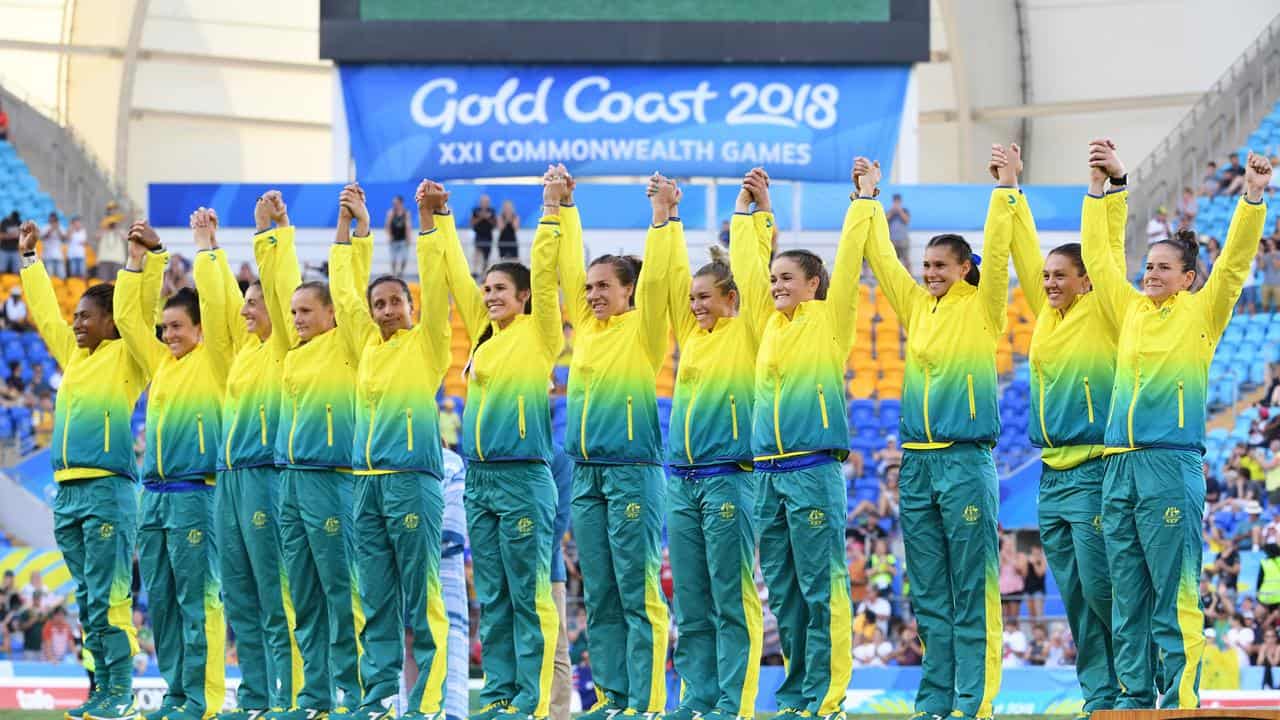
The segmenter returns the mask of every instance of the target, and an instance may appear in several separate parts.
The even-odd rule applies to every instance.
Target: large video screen
[[[929,53],[929,1],[923,0],[736,0],[727,3],[714,0],[573,0],[558,2],[508,0],[321,0],[321,56],[342,63],[612,63],[624,64],[697,63],[831,64],[908,63],[927,60]]]

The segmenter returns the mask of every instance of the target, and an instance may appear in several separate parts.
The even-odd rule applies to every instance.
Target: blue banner
[[[647,175],[657,170],[669,175],[737,177],[751,167],[764,164],[775,178],[820,181],[847,181],[854,154],[879,159],[887,177],[896,146],[909,70],[908,66],[822,67],[706,66],[647,67],[599,66],[467,66],[343,65],[340,70],[352,152],[360,181],[404,181],[425,177],[444,179],[541,175],[549,162],[565,162],[578,175]]]

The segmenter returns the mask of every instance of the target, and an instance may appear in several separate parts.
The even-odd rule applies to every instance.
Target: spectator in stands
[[[402,277],[408,264],[409,250],[408,238],[412,230],[412,220],[401,195],[395,195],[392,200],[392,207],[387,211],[384,226],[387,235],[391,261],[391,274]]]
[[[899,259],[905,267],[911,268],[910,257],[910,235],[909,230],[911,219],[910,211],[904,207],[902,195],[895,193],[892,198],[892,203],[886,215],[891,241]]]
[[[897,436],[891,434],[886,437],[886,446],[873,454],[873,459],[876,463],[876,469],[887,478],[889,467],[900,468],[903,453],[898,444]]]
[[[1262,274],[1261,297],[1261,307],[1264,312],[1275,312],[1280,311],[1280,217],[1277,217],[1278,234],[1263,240],[1263,251],[1260,255],[1260,262]]]
[[[1216,477],[1212,472],[1208,462],[1202,462],[1202,470],[1205,482],[1205,503],[1211,508],[1218,503],[1221,498],[1221,489],[1220,484]]]
[[[1157,208],[1155,215],[1148,223],[1146,231],[1148,245],[1159,242],[1166,239],[1172,234],[1168,218],[1168,212],[1165,206],[1161,206]]]
[[[1216,577],[1219,587],[1226,587],[1232,592],[1236,591],[1238,584],[1238,577],[1241,570],[1241,559],[1236,544],[1231,540],[1226,540],[1213,565],[1213,571]]]
[[[1198,207],[1194,191],[1189,187],[1184,187],[1181,199],[1178,204],[1177,209],[1177,216],[1178,224],[1180,229],[1194,229],[1194,225],[1195,219],[1198,213]]]
[[[446,396],[440,403],[438,425],[441,438],[445,446],[452,450],[456,450],[459,443],[459,435],[461,428],[461,419],[457,411],[454,398]]]
[[[1234,195],[1239,193],[1244,188],[1245,170],[1240,163],[1238,153],[1231,153],[1228,157],[1228,161],[1220,176],[1217,190],[1215,194],[1223,194]]]
[[[912,621],[901,626],[899,630],[899,644],[890,657],[899,666],[920,666],[923,656],[923,649],[920,643],[916,622]]]
[[[1272,439],[1269,444],[1265,458],[1262,463],[1262,468],[1264,472],[1264,486],[1268,507],[1275,509],[1280,507],[1280,439]]]
[[[1216,194],[1218,189],[1219,181],[1217,174],[1217,166],[1216,162],[1210,161],[1207,166],[1200,188],[1200,195],[1212,196]]]
[[[248,289],[257,279],[252,265],[247,262],[243,262],[240,267],[237,274],[237,283],[240,288],[242,293],[247,292]]]
[[[1219,256],[1221,251],[1221,246],[1217,239],[1211,236],[1200,236],[1200,251],[1199,262],[1204,265],[1203,269],[1206,275],[1211,271]]]
[[[1054,623],[1051,627],[1048,652],[1046,657],[1045,666],[1053,668],[1062,667],[1074,664],[1076,652],[1072,638],[1062,623]]]
[[[1003,638],[1004,653],[1002,667],[1023,667],[1027,665],[1030,649],[1028,640],[1020,625],[1015,622],[1007,622],[1004,627]]]
[[[190,263],[184,256],[175,253],[171,255],[169,263],[165,271],[162,292],[162,297],[169,298],[184,288],[194,288],[194,282],[190,272]]]
[[[1230,616],[1230,627],[1225,636],[1226,645],[1235,649],[1239,656],[1239,665],[1244,666],[1249,663],[1250,651],[1256,643],[1256,638],[1254,630],[1246,625],[1242,616],[1237,613]]]
[[[897,559],[891,551],[887,540],[883,538],[877,538],[874,542],[874,550],[867,560],[868,580],[879,596],[888,597],[892,595],[894,579],[899,570]]]
[[[1219,621],[1226,622],[1235,612],[1234,602],[1230,590],[1223,586],[1213,589],[1209,604],[1204,606],[1205,628],[1213,627]]]
[[[720,244],[727,248],[730,245],[731,229],[731,224],[729,220],[724,220],[722,223],[718,237]]]
[[[39,660],[42,654],[43,628],[46,621],[46,614],[42,608],[44,601],[42,591],[34,591],[29,602],[24,600],[24,604],[18,614],[18,624],[23,636],[24,655],[27,660]]]
[[[1269,616],[1263,622],[1271,622],[1275,613],[1280,607],[1280,546],[1274,543],[1268,543],[1262,548],[1265,556],[1260,564],[1255,583],[1257,590],[1257,600],[1262,612]]]
[[[885,633],[878,627],[873,627],[870,638],[863,638],[856,642],[852,650],[854,668],[877,667],[884,667],[893,656],[893,649],[891,644],[885,640]]]
[[[7,112],[0,105],[0,141],[8,141],[10,129],[10,121]]]
[[[132,614],[133,620],[133,624],[137,631],[137,637],[140,653],[145,659],[156,656],[156,651],[153,632],[145,614],[141,609],[135,607]]]
[[[1262,530],[1266,524],[1260,517],[1262,509],[1260,503],[1256,500],[1249,500],[1244,508],[1247,518],[1236,526],[1234,540],[1237,545],[1249,548],[1256,551],[1262,546]]]
[[[15,209],[10,215],[0,220],[0,272],[15,274],[20,271],[20,259],[18,250],[19,230],[21,223],[19,212]]]
[[[49,619],[44,626],[42,636],[43,659],[47,662],[61,662],[67,658],[74,648],[74,632],[66,617],[66,610],[60,605],[55,607]]]
[[[844,464],[843,473],[845,478],[846,484],[852,483],[863,475],[865,470],[865,460],[861,451],[857,450],[850,450],[849,454]]]
[[[1048,659],[1049,647],[1049,639],[1047,631],[1043,625],[1033,624],[1032,629],[1032,637],[1029,644],[1027,659],[1029,665],[1039,667],[1045,665]]]
[[[7,605],[10,596],[17,593],[14,570],[6,569],[3,574],[3,578],[0,581],[0,603]],[[4,609],[0,607],[0,612]]]
[[[892,607],[889,601],[873,585],[868,587],[866,598],[857,606],[855,614],[863,617],[867,623],[872,624],[887,636],[889,625],[892,615]]]
[[[22,364],[16,361],[9,364],[10,373],[5,379],[3,387],[0,387],[0,395],[3,399],[5,404],[11,406],[20,404],[26,391],[26,384],[22,377]],[[24,590],[24,594],[29,598],[30,593],[27,586]]]
[[[1280,645],[1277,641],[1277,632],[1275,628],[1269,627],[1264,630],[1262,643],[1257,646],[1252,657],[1252,664],[1263,668],[1261,688],[1268,689],[1280,689],[1280,678],[1275,670],[1280,667]]]
[[[48,218],[48,223],[41,232],[42,251],[42,259],[52,277],[65,277],[64,259],[66,254],[67,234],[66,229],[61,226],[60,221],[56,212],[50,212]]]
[[[473,266],[475,272],[480,273],[484,272],[488,266],[488,259],[492,249],[493,241],[493,231],[497,223],[496,215],[490,203],[490,197],[486,194],[482,194],[478,200],[478,204],[472,209],[470,223],[474,236],[473,241],[474,252],[476,260]]]
[[[21,331],[31,330],[28,315],[28,309],[22,295],[21,286],[15,286],[11,289],[9,297],[5,301],[3,307],[3,325],[8,328]]]
[[[1017,551],[1014,535],[1006,533],[1001,539],[999,585],[1006,625],[1016,623],[1022,604],[1027,562],[1025,555]]]
[[[108,282],[114,281],[115,277],[127,260],[127,239],[121,228],[123,216],[118,210],[118,205],[114,202],[108,202],[106,216],[102,219],[97,240],[97,262],[95,270],[96,277]]]
[[[497,219],[498,241],[498,254],[500,259],[517,259],[519,255],[519,249],[517,233],[520,226],[520,218],[516,213],[511,200],[505,200],[502,205]]]
[[[857,541],[851,534],[846,536],[846,555],[849,559],[848,563],[851,587],[850,599],[855,605],[862,602],[866,597],[869,584],[868,569],[868,561],[861,542]]]
[[[85,268],[87,237],[87,231],[84,226],[79,215],[72,215],[66,235],[65,255],[66,259],[66,277],[72,277],[81,278],[85,277]]]
[[[32,365],[32,372],[30,381],[27,386],[27,392],[37,399],[54,394],[54,389],[49,380],[45,375],[45,366],[39,362]]]
[[[1024,585],[1024,594],[1027,600],[1028,614],[1033,624],[1039,624],[1043,614],[1046,586],[1047,561],[1042,545],[1036,544],[1028,555]]]

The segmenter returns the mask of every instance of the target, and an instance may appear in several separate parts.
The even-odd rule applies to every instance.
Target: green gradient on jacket
[[[559,215],[544,216],[537,228],[531,252],[530,282],[532,313],[517,315],[505,329],[490,321],[482,292],[475,282],[456,232],[453,214],[435,216],[438,232],[430,236],[444,248],[444,263],[424,268],[424,287],[429,284],[447,285],[471,342],[471,353],[466,373],[468,401],[464,408],[461,442],[463,456],[472,461],[540,460],[549,463],[553,457],[547,384],[564,343],[556,266],[562,232]],[[488,332],[488,337],[477,346],[479,339]]]
[[[1208,372],[1217,343],[1225,329],[1255,257],[1266,216],[1265,203],[1252,204],[1242,197],[1236,207],[1223,250],[1203,288],[1193,294],[1182,290],[1158,305],[1129,284],[1122,271],[1102,261],[1107,251],[1103,235],[1086,234],[1081,248],[1095,288],[1120,323],[1117,365],[1104,440],[1109,449],[1149,447],[1204,450]],[[1086,195],[1082,216],[1095,225],[1106,212],[1104,199]]]
[[[859,296],[858,282],[864,251],[875,228],[885,224],[883,206],[870,198],[852,201],[847,210],[826,299],[803,302],[796,306],[791,318],[771,308],[764,326],[756,364],[752,433],[752,447],[756,460],[804,452],[830,451],[842,457],[848,452],[848,427],[844,383],[845,364],[852,347]]]
[[[921,445],[964,442],[994,445],[1001,431],[997,400],[998,380],[995,361],[998,336],[1005,331],[1009,273],[1008,262],[1014,217],[1023,201],[1017,189],[997,187],[992,192],[984,228],[980,282],[977,287],[963,280],[956,281],[944,296],[936,298],[917,282],[898,260],[888,236],[887,225],[877,225],[867,252],[868,261],[907,333],[906,360],[900,426],[901,443]]]

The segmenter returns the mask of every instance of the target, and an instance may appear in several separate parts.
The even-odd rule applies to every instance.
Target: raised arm
[[[170,353],[165,344],[155,336],[154,308],[159,296],[160,284],[152,279],[162,277],[169,255],[161,249],[154,231],[143,223],[135,223],[129,234],[129,253],[127,266],[118,273],[113,302],[113,321],[132,359],[151,377]]]
[[[338,331],[350,356],[358,362],[368,341],[380,332],[371,316],[363,293],[369,281],[368,275],[359,276],[361,264],[359,242],[367,243],[369,230],[368,215],[361,196],[349,186],[341,192],[338,228],[329,255],[329,284],[334,303],[335,316]],[[353,216],[357,223],[354,235],[350,234]]]
[[[1109,226],[1107,204],[1104,195],[1103,179],[1091,172],[1089,191],[1084,198],[1081,219],[1081,245],[1082,257],[1094,291],[1099,292],[1104,300],[1104,306],[1110,308],[1112,320],[1118,324],[1124,307],[1135,298],[1140,297],[1140,293],[1128,284],[1123,263],[1117,264],[1112,245],[1112,231]],[[1108,163],[1113,150],[1107,140],[1095,140],[1090,145],[1090,168],[1101,168]]]
[[[759,340],[766,322],[774,309],[770,292],[769,267],[772,254],[772,235],[774,223],[768,186],[769,179],[763,168],[755,168],[744,177],[744,183],[735,203],[735,213],[731,221],[730,234],[730,265],[740,298],[740,316],[745,319],[754,337]],[[750,204],[753,200],[756,206],[755,213],[750,212]]]
[[[558,170],[566,179],[566,195],[561,204],[560,215],[563,234],[559,247],[558,266],[560,285],[563,290],[566,314],[571,325],[576,328],[582,326],[591,319],[591,312],[586,300],[586,269],[581,220],[578,207],[573,202],[574,181],[568,174],[563,172],[564,166],[560,165]]]
[[[271,341],[276,348],[285,352],[301,343],[292,321],[291,304],[293,293],[301,283],[301,274],[294,241],[294,229],[289,223],[287,211],[279,192],[272,190],[262,196],[255,207],[255,225],[254,250],[266,307],[273,327]],[[269,227],[273,221],[276,227]]]
[[[878,162],[873,163],[864,158],[856,158],[855,163],[855,183],[857,187],[857,199],[851,202],[845,216],[833,268],[826,303],[831,309],[838,341],[846,354],[854,343],[857,307],[859,299],[858,281],[861,271],[863,256],[871,234],[883,234],[888,241],[888,225],[882,205],[874,200],[881,174]]]
[[[423,292],[427,291],[427,282],[443,285],[452,294],[455,308],[461,317],[470,341],[473,345],[489,323],[487,311],[482,293],[471,273],[469,262],[456,230],[456,215],[449,212],[447,203],[439,208],[432,209],[419,205],[421,233],[419,243],[439,244],[443,250],[442,261],[427,268],[429,275],[423,275]]]
[[[998,145],[993,147],[993,157],[997,149],[1006,154],[1008,162],[999,172],[999,185],[993,190],[984,227],[983,252],[986,256],[978,287],[980,297],[993,333],[1000,333],[1006,328],[1007,318],[1010,244],[1012,240],[1014,220],[1018,205],[1026,202],[1017,186],[1017,173],[1021,170],[1020,149],[1015,143],[1006,151]]]
[[[207,209],[201,208],[190,216],[197,249],[193,264],[193,275],[197,292],[201,318],[202,343],[207,349],[211,363],[220,383],[225,382],[236,348],[230,329],[229,304],[226,298],[226,288],[221,267],[226,265],[225,251],[214,246],[212,223]]]
[[[641,270],[634,291],[634,304],[640,318],[644,348],[655,373],[662,368],[668,346],[667,300],[671,254],[668,244],[674,228],[680,222],[664,218],[661,224],[652,224],[647,232]],[[666,207],[674,207],[678,202],[678,189],[672,180],[660,185],[657,196]]]
[[[929,298],[928,292],[916,283],[910,272],[901,263],[889,237],[888,233],[872,232],[867,242],[864,252],[865,258],[877,280],[879,291],[884,292],[894,312],[905,326],[908,323],[917,304],[927,302]]]
[[[430,364],[442,374],[449,369],[451,358],[451,327],[449,319],[449,293],[447,284],[439,281],[421,285],[420,334],[424,344],[424,352]],[[435,211],[445,208],[449,195],[440,184],[424,180],[419,186],[417,195],[421,216],[420,222],[423,233],[417,237],[416,252],[420,278],[426,278],[446,263],[446,249],[441,243],[431,241],[440,232],[434,227]]]
[[[567,189],[566,182],[544,184],[543,216],[537,227],[531,251],[531,291],[532,315],[547,356],[553,361],[560,355],[564,342],[557,275],[557,258],[560,243],[565,239],[560,217],[560,204]]]
[[[1109,239],[1109,245],[1114,263],[1124,277],[1128,278],[1125,248],[1125,236],[1128,215],[1126,179],[1127,175],[1125,166],[1116,153],[1116,145],[1112,140],[1106,139],[1102,163],[1092,168],[1095,173],[1100,172],[1112,181],[1112,189],[1105,193]],[[1097,185],[1097,193],[1094,188],[1098,176],[1094,173],[1091,177],[1090,192],[1096,194],[1101,191],[1101,185]]]
[[[1044,260],[1032,211],[1024,195],[1021,202],[1017,203],[1011,238],[1011,252],[1014,266],[1020,284],[1033,316],[1038,316],[1047,303],[1047,297],[1043,285]],[[999,182],[999,169],[992,165],[989,169]]]
[[[1225,329],[1245,281],[1252,268],[1266,220],[1266,205],[1263,199],[1263,193],[1271,178],[1272,169],[1266,158],[1251,152],[1246,161],[1245,183],[1246,193],[1238,202],[1229,227],[1225,244],[1201,292],[1206,296],[1210,322],[1215,334],[1219,334]]]
[[[43,263],[35,254],[39,232],[35,222],[28,221],[21,225],[19,243],[23,258],[23,265],[20,276],[30,315],[40,335],[54,358],[64,371],[76,346],[74,331],[63,318],[57,296]]]
[[[651,180],[649,189],[652,209],[652,226],[658,226],[669,221],[669,272],[667,308],[668,318],[678,344],[683,349],[687,340],[698,327],[697,322],[690,309],[691,272],[688,251],[682,223],[675,206],[668,207],[661,204],[657,183],[667,181],[656,174]]]

